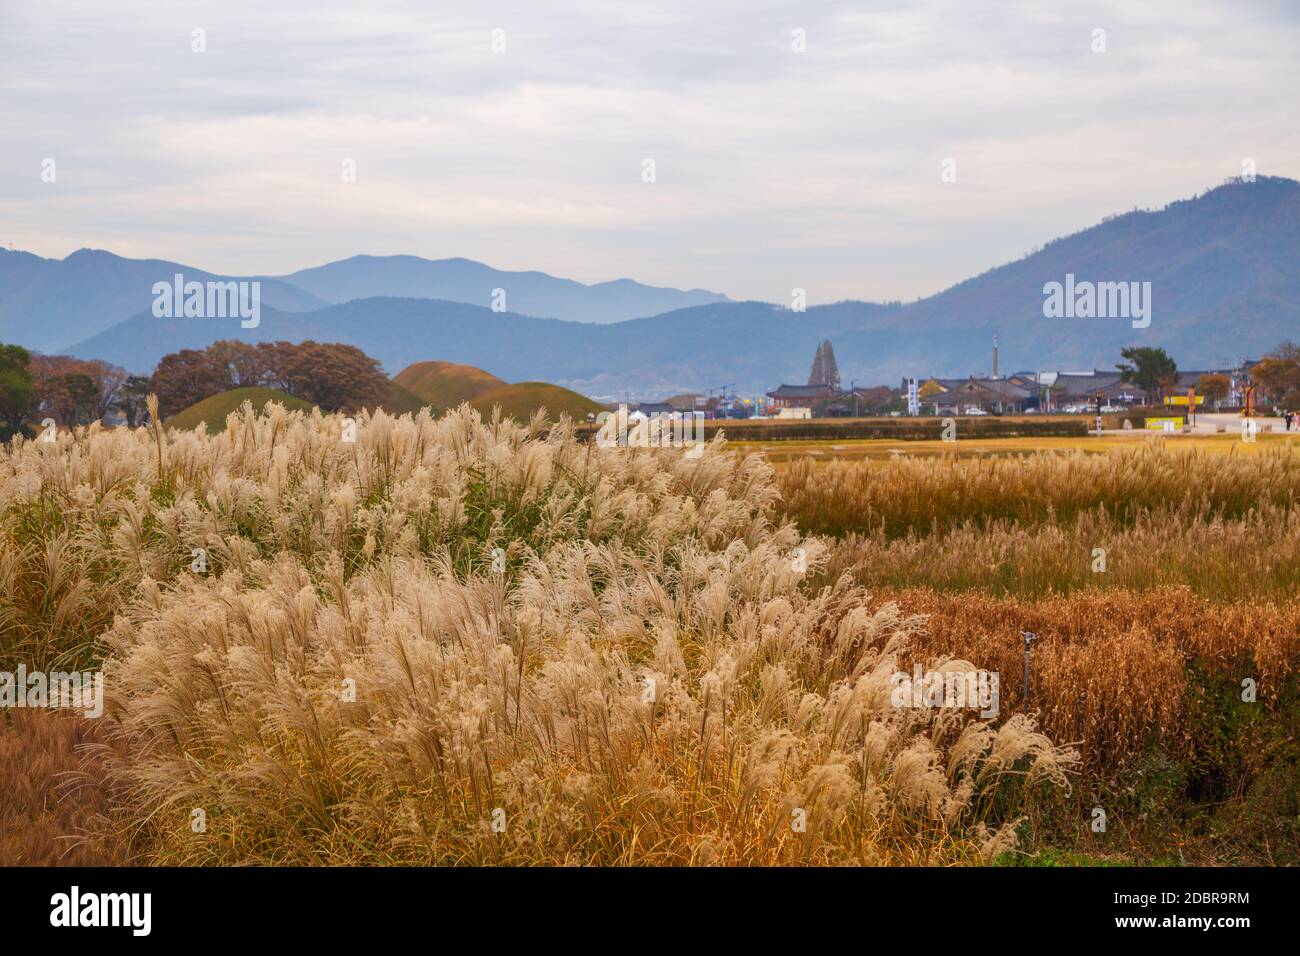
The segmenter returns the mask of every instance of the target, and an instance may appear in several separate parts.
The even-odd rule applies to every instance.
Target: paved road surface
[[[1216,433],[1221,426],[1228,433],[1240,433],[1242,429],[1242,417],[1234,413],[1197,413],[1196,424],[1193,429],[1194,433]],[[1256,416],[1255,420],[1259,431],[1285,432],[1285,424],[1281,416]]]

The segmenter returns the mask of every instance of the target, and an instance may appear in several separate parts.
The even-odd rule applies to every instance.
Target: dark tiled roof
[[[785,399],[816,398],[822,398],[829,397],[834,394],[829,385],[807,385],[803,386],[782,384],[778,389],[767,393],[768,397]]]
[[[1117,372],[1111,373],[1099,372],[1091,375],[1064,373],[1058,374],[1055,381],[1050,387],[1054,395],[1080,396],[1093,394],[1098,391],[1108,389],[1121,383],[1121,375]]]
[[[887,386],[875,386],[871,387],[859,386],[848,393],[850,396],[855,394],[862,398],[869,398],[874,399],[887,398],[897,394],[897,390],[892,389]]]
[[[1000,395],[1005,399],[1015,401],[1023,400],[1030,397],[1034,392],[1021,386],[1001,379],[978,380],[980,385]]]
[[[969,379],[937,379],[938,384],[948,392],[960,391],[969,393],[980,391],[1004,401],[1022,401],[1034,394],[1029,390],[1001,379],[967,378]]]

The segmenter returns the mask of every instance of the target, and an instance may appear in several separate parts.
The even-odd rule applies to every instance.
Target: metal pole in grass
[[[1026,709],[1028,705],[1030,691],[1031,645],[1033,641],[1038,639],[1038,635],[1027,631],[1020,632],[1024,640],[1024,698]]]

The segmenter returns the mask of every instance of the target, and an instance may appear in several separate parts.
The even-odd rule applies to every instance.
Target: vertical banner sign
[[[908,391],[907,395],[908,407],[908,414],[912,416],[919,415],[920,411],[919,402],[919,396],[916,378],[910,378],[908,381]]]

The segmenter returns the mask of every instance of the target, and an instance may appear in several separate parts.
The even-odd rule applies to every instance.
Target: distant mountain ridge
[[[1241,357],[1257,357],[1287,338],[1300,338],[1300,182],[1276,177],[1259,177],[1252,183],[1233,181],[1191,199],[1175,201],[1156,211],[1137,210],[1108,218],[1095,226],[1049,242],[1035,253],[962,282],[938,294],[905,306],[898,316],[901,339],[892,364],[895,372],[936,350],[935,373],[958,375],[988,370],[989,359],[972,367],[977,356],[990,356],[992,335],[999,334],[1003,369],[1028,367],[1113,368],[1122,348],[1132,345],[1164,346],[1183,367],[1216,367]],[[1079,282],[1151,282],[1153,297],[1151,326],[1135,330],[1127,319],[1048,319],[1043,317],[1044,283],[1063,282],[1069,273]],[[835,344],[836,352],[861,361],[871,348],[878,329],[869,327]],[[963,366],[940,343],[949,337],[964,347],[977,346]]]
[[[0,250],[0,340],[45,352],[62,351],[152,307],[154,282],[172,282],[177,273],[189,281],[248,279],[261,282],[262,304],[286,312],[305,312],[361,298],[406,297],[446,300],[493,307],[495,290],[502,290],[504,307],[521,314],[589,322],[613,322],[726,299],[724,295],[697,289],[686,291],[648,286],[626,278],[589,286],[538,272],[506,272],[466,259],[428,260],[412,256],[358,256],[280,277],[219,275],[181,263],[158,259],[132,260],[103,250],[81,249],[61,260],[44,258],[27,252]]]
[[[201,348],[218,339],[236,337],[249,342],[312,339],[355,344],[383,362],[390,375],[406,366],[414,356],[435,355],[446,361],[474,366],[508,381],[548,381],[594,397],[617,397],[681,393],[683,383],[700,383],[701,388],[765,381],[774,364],[793,357],[802,366],[811,329],[833,329],[832,334],[846,333],[898,308],[894,306],[848,303],[810,308],[807,313],[794,313],[764,302],[720,303],[679,310],[654,317],[604,325],[535,318],[462,303],[404,298],[361,299],[307,313],[290,313],[264,307],[260,327],[244,330],[235,319],[176,319],[140,314],[68,350],[71,355],[101,358],[135,371],[148,371],[165,354],[184,348]],[[719,343],[725,343],[732,378],[700,380]],[[701,329],[707,329],[710,342],[701,341]]]
[[[905,306],[848,301],[794,312],[764,302],[710,302],[602,325],[520,314],[519,296],[506,283],[508,312],[493,312],[489,305],[386,294],[300,311],[264,302],[262,328],[247,331],[226,320],[156,319],[146,310],[67,348],[71,354],[107,359],[137,371],[148,371],[161,355],[180,347],[201,347],[218,338],[331,340],[352,343],[383,361],[390,374],[420,357],[473,365],[509,381],[547,380],[594,397],[645,399],[722,387],[752,395],[781,383],[805,382],[817,343],[828,337],[834,345],[843,384],[896,384],[903,375],[958,377],[991,371],[992,337],[1000,337],[1001,369],[1110,369],[1128,345],[1164,346],[1183,367],[1211,368],[1264,353],[1286,338],[1300,339],[1300,182],[1262,176],[1253,183],[1233,182],[1154,211],[1132,211],[1052,242],[1035,252]],[[1152,282],[1151,327],[1136,330],[1127,319],[1047,319],[1043,315],[1044,284],[1063,281],[1068,273],[1083,282]],[[318,299],[355,292],[344,259],[305,281],[300,272],[284,278],[312,286],[300,292]],[[424,282],[426,259],[396,269]],[[0,324],[0,340],[27,343]],[[0,285],[12,270],[0,255]]]
[[[498,289],[504,296],[504,308],[519,314],[584,322],[607,323],[654,315],[685,307],[728,300],[725,295],[698,289],[684,290],[647,286],[627,278],[589,285],[535,271],[521,272],[502,271],[465,258],[430,260],[408,255],[380,257],[362,255],[285,275],[281,279],[335,305],[362,298],[386,297],[437,299],[491,307]]]
[[[47,259],[24,252],[0,250],[0,342],[16,343],[42,352],[54,352],[97,334],[119,322],[152,307],[154,282],[172,282],[178,272],[189,281],[205,282],[232,279],[193,267],[160,259],[132,260],[102,250],[80,249],[61,260]],[[328,303],[310,293],[276,278],[260,277],[262,304],[293,313],[321,308]]]

